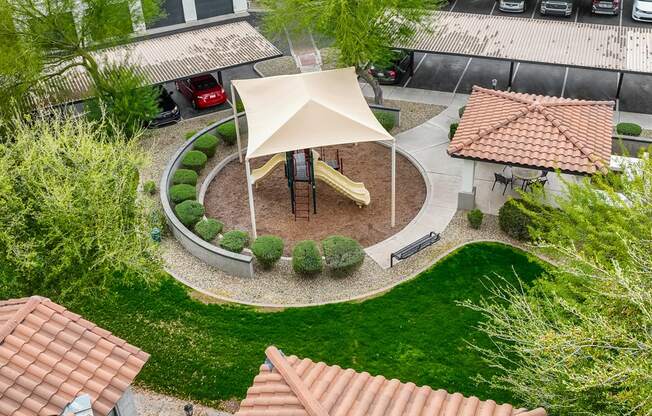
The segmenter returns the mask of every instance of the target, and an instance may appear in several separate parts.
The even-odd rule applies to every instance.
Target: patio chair
[[[495,180],[492,186],[492,191],[494,190],[496,183],[499,183],[505,186],[504,187],[502,194],[504,195],[506,191],[508,184],[513,190],[513,178],[509,178],[503,175],[498,173],[494,173]]]
[[[538,178],[530,180],[525,181],[523,186],[523,190],[527,192],[528,188],[530,188],[533,186],[538,186],[540,185],[543,189],[547,183],[548,179],[543,175]]]

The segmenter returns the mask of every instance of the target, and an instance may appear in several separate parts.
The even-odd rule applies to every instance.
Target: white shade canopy
[[[374,141],[395,140],[382,126],[369,107],[361,90],[353,67],[327,71],[232,81],[242,100],[246,112],[248,129],[248,143],[246,159],[295,150],[350,143]]]

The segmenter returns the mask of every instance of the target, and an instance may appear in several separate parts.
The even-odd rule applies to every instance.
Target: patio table
[[[539,170],[530,169],[526,168],[513,168],[512,173],[514,177],[514,178],[519,179],[525,181],[532,180],[538,178],[541,174]]]

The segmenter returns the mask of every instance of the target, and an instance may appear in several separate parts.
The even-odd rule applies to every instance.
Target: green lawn
[[[507,391],[490,391],[486,385],[476,383],[472,378],[479,373],[486,376],[493,374],[467,342],[488,346],[488,340],[473,328],[480,318],[478,314],[455,304],[458,300],[477,299],[487,292],[482,283],[496,273],[514,282],[514,269],[523,280],[529,281],[541,275],[545,266],[524,253],[500,244],[479,243],[466,246],[450,255],[417,278],[399,286],[383,296],[361,303],[350,303],[264,313],[242,307],[203,304],[191,299],[180,285],[168,278],[157,289],[133,288],[117,291],[116,299],[101,299],[81,311],[86,318],[108,329],[151,354],[151,358],[139,377],[141,383],[159,391],[211,404],[226,399],[243,397],[264,358],[264,349],[272,343],[285,352],[402,380],[501,401],[512,401]]]

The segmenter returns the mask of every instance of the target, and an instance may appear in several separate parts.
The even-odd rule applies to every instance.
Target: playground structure
[[[321,160],[320,153],[314,150],[303,149],[276,154],[261,167],[251,171],[251,183],[257,187],[259,181],[266,177],[276,168],[284,163],[285,168],[285,175],[290,193],[292,212],[296,219],[310,219],[310,197],[312,194],[312,203],[313,213],[317,214],[317,203],[316,180],[321,180],[341,194],[350,199],[360,207],[370,204],[370,194],[362,182],[355,182],[341,173],[342,163],[338,150],[334,160]]]

